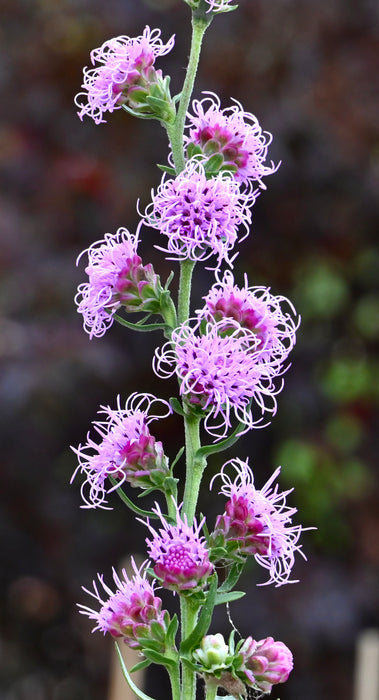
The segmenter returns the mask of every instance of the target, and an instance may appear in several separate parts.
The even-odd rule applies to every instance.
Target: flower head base
[[[257,348],[260,352],[260,361],[276,361],[280,363],[285,360],[296,342],[296,332],[301,319],[295,320],[296,311],[290,301],[285,297],[272,295],[267,287],[248,287],[247,277],[245,275],[245,286],[241,288],[234,284],[234,279],[231,271],[226,271],[222,280],[213,285],[205,299],[205,306],[197,312],[199,317],[203,317],[217,321],[222,319],[231,318],[238,322],[241,326],[250,330],[257,336],[258,342]],[[283,311],[281,306],[287,306],[287,310]]]
[[[115,235],[105,234],[105,238],[93,244],[79,256],[78,261],[84,253],[88,253],[88,263],[86,271],[90,282],[80,284],[75,300],[78,307],[77,311],[83,315],[83,326],[90,337],[102,337],[114,321],[114,315],[121,306],[128,312],[134,312],[143,311],[149,313],[158,313],[160,308],[160,301],[163,291],[159,278],[155,273],[151,264],[144,266],[141,259],[137,254],[138,238],[138,232],[134,236],[124,228],[119,228]]]
[[[241,423],[241,434],[254,427],[261,427],[262,414],[266,411],[276,414],[276,395],[282,387],[275,388],[274,381],[278,375],[278,369],[275,364],[259,362],[258,338],[255,334],[232,319],[221,319],[220,321],[203,324],[198,321],[193,327],[190,321],[186,322],[173,331],[170,341],[156,351],[154,365],[155,372],[163,378],[177,374],[180,385],[180,393],[194,410],[199,409],[205,416],[205,427],[208,433],[219,439],[225,436],[231,425],[231,414]],[[256,404],[261,415],[256,421],[253,416],[251,402]]]
[[[78,456],[79,464],[72,477],[72,482],[79,469],[86,477],[81,490],[85,508],[107,507],[106,496],[126,480],[134,487],[164,489],[165,478],[171,476],[162,445],[151,434],[148,426],[151,421],[168,416],[173,411],[168,403],[149,394],[135,394],[131,395],[126,403],[125,408],[121,408],[119,396],[116,410],[102,406],[99,413],[105,415],[105,420],[92,423],[101,438],[100,444],[96,442],[87,435],[87,444],[72,449]],[[105,484],[108,476],[117,480],[117,485],[107,489]],[[157,410],[159,405],[162,411],[161,415],[152,412]],[[89,489],[89,494],[85,493]]]
[[[108,597],[104,601],[95,581],[93,583],[94,592],[83,588],[84,591],[96,599],[101,605],[99,612],[84,605],[79,604],[80,612],[96,622],[93,631],[99,630],[105,633],[109,633],[116,638],[122,638],[125,643],[132,648],[141,649],[144,639],[156,639],[161,642],[162,636],[156,637],[157,622],[163,633],[167,630],[169,622],[169,612],[162,610],[162,600],[154,594],[154,580],[151,584],[146,578],[146,563],[139,570],[132,558],[132,563],[135,574],[129,579],[124,568],[121,579],[113,568],[113,576],[117,589],[115,593],[103,582],[103,576],[97,575],[100,583]],[[143,567],[145,570],[141,575]]]
[[[293,583],[290,578],[296,551],[306,558],[297,542],[303,529],[301,525],[292,525],[292,517],[298,510],[286,505],[286,497],[292,490],[279,493],[277,483],[273,489],[273,483],[280,473],[280,466],[274,473],[261,490],[255,489],[253,473],[247,463],[239,459],[234,459],[224,464],[220,474],[223,484],[220,493],[229,497],[224,514],[217,518],[214,532],[211,537],[212,543],[218,547],[223,546],[226,552],[226,558],[231,560],[249,555],[253,555],[258,563],[269,571],[270,577],[266,583],[275,583],[276,587],[288,583]],[[233,481],[224,469],[231,464],[238,473]]]
[[[224,109],[220,109],[220,99],[214,94],[209,92],[209,96],[200,101],[194,100],[192,104],[194,114],[187,114],[190,123],[189,132],[185,139],[187,148],[191,146],[189,153],[201,153],[205,159],[210,159],[216,154],[221,155],[220,169],[227,169],[234,174],[235,179],[239,182],[246,183],[250,180],[258,182],[261,188],[266,189],[262,178],[275,172],[279,166],[274,164],[266,165],[267,151],[272,139],[272,135],[262,130],[256,117],[251,113],[244,111],[240,103],[235,100],[233,105]]]
[[[213,571],[213,566],[209,560],[209,554],[205,544],[205,538],[200,535],[205,518],[198,525],[195,519],[193,525],[189,527],[186,515],[181,517],[178,508],[176,515],[176,523],[169,525],[157,505],[155,511],[159,516],[163,527],[157,533],[148,522],[147,525],[153,536],[153,540],[146,539],[149,551],[149,555],[155,563],[154,570],[155,575],[161,580],[164,587],[176,591],[192,593],[203,588],[208,578]]]
[[[242,658],[242,665],[239,671],[239,675],[241,678],[245,675],[247,684],[260,690],[265,693],[269,693],[272,689],[272,685],[285,682],[288,678],[290,673],[293,668],[293,657],[291,652],[286,645],[281,642],[277,642],[271,637],[258,641],[253,640],[252,637],[248,637],[239,648],[239,653]]]
[[[84,77],[83,90],[74,98],[79,110],[78,114],[81,120],[86,115],[91,117],[97,124],[104,122],[103,114],[126,106],[137,114],[152,116],[169,122],[175,115],[175,109],[172,104],[169,92],[169,78],[163,78],[160,70],[154,70],[155,59],[168,53],[174,47],[174,36],[165,45],[160,38],[160,29],[150,29],[147,25],[141,36],[133,38],[122,36],[111,39],[91,52],[91,63],[100,65],[91,69],[85,67],[83,73]],[[153,100],[161,100],[160,109],[156,110],[158,103]]]
[[[233,10],[237,9],[238,5],[232,5],[232,0],[205,0],[205,4],[209,7],[206,11],[207,14],[210,13],[216,14],[225,12],[229,12]],[[200,6],[200,0],[184,0],[194,11]]]
[[[197,159],[191,159],[187,164],[185,169],[174,179],[167,179],[164,174],[156,193],[152,193],[152,201],[145,213],[145,224],[157,229],[168,238],[167,248],[155,247],[169,254],[168,259],[203,261],[217,255],[216,268],[225,260],[229,265],[233,262],[229,255],[238,239],[238,228],[241,224],[246,230],[240,241],[248,235],[251,218],[250,206],[255,202],[256,194],[250,188],[242,193],[237,182],[229,176],[221,173],[216,177],[207,179],[203,164]]]

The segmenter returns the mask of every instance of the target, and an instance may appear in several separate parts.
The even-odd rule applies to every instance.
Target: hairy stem
[[[190,53],[188,65],[176,118],[173,124],[167,124],[166,127],[172,149],[173,159],[177,174],[181,172],[185,166],[185,161],[183,145],[183,139],[185,119],[192,93],[198,66],[202,42],[204,34],[212,19],[211,14],[207,15],[203,13],[199,16],[194,13],[192,16],[192,36]]]
[[[181,618],[182,640],[186,639],[192,631],[196,625],[198,608],[194,608],[190,600],[182,596],[180,601],[181,609]],[[186,665],[182,664],[182,679],[181,700],[192,700],[196,694],[196,674],[190,669]]]

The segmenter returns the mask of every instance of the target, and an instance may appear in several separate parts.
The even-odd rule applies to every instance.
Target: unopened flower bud
[[[281,683],[286,681],[293,667],[293,659],[291,651],[281,641],[277,642],[271,637],[258,641],[253,640],[252,637],[248,637],[238,651],[243,657],[243,665],[240,670],[240,674],[244,672],[249,685],[256,687],[265,692],[270,692],[274,684]]]
[[[193,652],[193,656],[196,661],[203,666],[204,670],[211,673],[217,670],[226,668],[227,664],[225,662],[229,654],[229,648],[224,639],[222,634],[218,633],[214,635],[207,635],[201,640],[200,647]]]

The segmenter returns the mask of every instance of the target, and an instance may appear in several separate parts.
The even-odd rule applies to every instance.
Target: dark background
[[[83,266],[77,271],[74,261],[82,249],[123,225],[133,230],[137,222],[136,199],[144,207],[161,176],[154,164],[167,160],[165,132],[155,123],[134,120],[118,110],[102,125],[79,121],[73,103],[90,50],[117,34],[140,35],[146,23],[162,28],[164,40],[176,32],[176,48],[158,63],[165,73],[171,73],[174,93],[180,89],[189,48],[189,8],[179,0],[0,0],[1,18],[0,104],[1,427],[1,559],[0,700],[105,700],[107,693],[110,641],[98,633],[90,636],[91,623],[76,612],[75,601],[88,602],[81,590],[101,571],[110,583],[111,568],[127,553],[144,550],[145,533],[115,499],[113,512],[80,510],[80,479],[68,485],[77,462],[69,447],[83,441],[100,403],[114,405],[118,392],[124,399],[131,391],[152,391],[167,398],[176,385],[157,381],[150,368],[152,349],[162,341],[159,335],[138,337],[117,326],[102,339],[88,340],[72,300],[78,283],[84,280]],[[216,18],[206,38],[195,95],[206,89],[218,93],[227,107],[230,96],[239,99],[275,137],[269,156],[282,164],[255,205],[251,237],[244,242],[234,270],[239,283],[247,270],[251,284],[263,284],[293,299],[303,320],[277,414],[270,428],[249,433],[227,457],[249,455],[259,487],[281,462],[283,488],[296,487],[289,501],[299,508],[298,521],[319,528],[302,536],[309,563],[298,560],[294,573],[301,582],[278,589],[254,587],[263,578],[261,570],[250,568],[243,581],[249,593],[243,604],[231,605],[231,616],[243,635],[261,638],[270,635],[285,642],[294,651],[295,669],[289,682],[272,694],[284,700],[351,700],[356,638],[364,628],[378,626],[378,483],[375,468],[378,445],[373,419],[379,393],[377,348],[379,332],[378,261],[379,110],[378,99],[379,47],[379,7],[374,0],[241,0],[239,11]],[[165,280],[171,267],[153,247],[159,234],[149,229],[142,246],[145,263],[151,260]],[[172,457],[180,445],[180,425],[174,418],[163,422],[160,436]],[[199,266],[195,278],[194,309],[213,281]],[[223,508],[216,496],[210,502],[205,482],[200,505],[212,518]],[[159,693],[152,671],[147,689],[158,699],[168,696],[164,688]],[[228,631],[227,621],[220,612],[213,631]],[[213,474],[223,462],[213,458],[209,472]]]

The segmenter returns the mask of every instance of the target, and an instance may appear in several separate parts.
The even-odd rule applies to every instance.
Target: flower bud
[[[222,634],[218,633],[214,635],[206,635],[202,640],[199,648],[193,651],[193,658],[204,667],[204,671],[212,673],[217,670],[226,668],[228,666],[225,662],[229,654],[229,648],[224,639]]]
[[[293,667],[293,659],[291,651],[281,641],[277,642],[271,637],[258,641],[253,640],[252,637],[248,637],[238,651],[243,656],[243,664],[240,670],[240,674],[245,673],[248,684],[258,688],[264,692],[270,692],[274,684],[281,683],[286,681]]]

